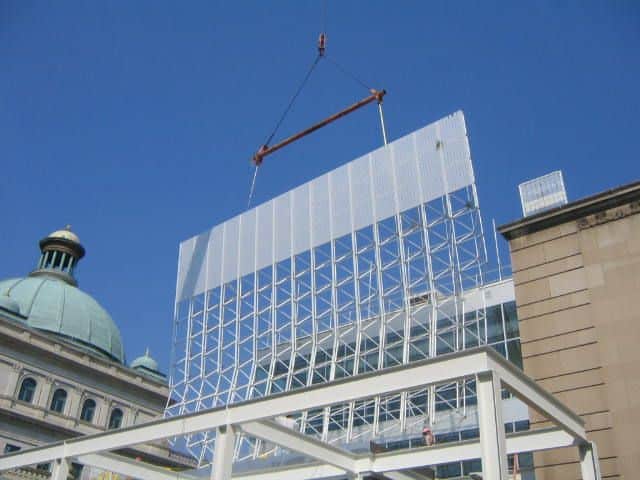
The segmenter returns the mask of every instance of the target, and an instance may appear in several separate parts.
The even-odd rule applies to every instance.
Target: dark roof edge
[[[638,180],[567,204],[556,208],[527,217],[522,218],[516,221],[499,226],[497,230],[508,240],[581,218],[589,215],[625,204],[635,200],[640,200],[640,180]]]

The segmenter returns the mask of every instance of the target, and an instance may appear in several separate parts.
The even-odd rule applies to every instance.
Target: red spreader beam
[[[310,127],[272,146],[264,145],[254,154],[252,161],[257,166],[261,165],[266,156],[315,131],[333,122],[366,105],[375,101],[381,104],[386,93],[386,90],[380,90],[370,89],[371,95],[363,99],[341,111]]]

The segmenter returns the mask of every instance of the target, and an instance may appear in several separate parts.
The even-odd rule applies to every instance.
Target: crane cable
[[[325,52],[326,44],[326,6],[326,0],[323,2],[322,15],[322,25],[323,29],[318,40],[318,53],[309,69],[281,115],[271,133],[267,138],[263,145],[264,148],[271,142],[295,103],[298,97],[308,82],[311,76],[321,59],[325,58],[332,64],[343,74],[350,78],[368,91],[374,90],[358,77],[331,57],[327,56]],[[248,197],[247,208],[250,208],[254,193],[256,181],[259,165],[255,165]]]
[[[268,145],[272,140],[293,106],[298,97],[308,82],[313,72],[323,55],[318,53],[309,69],[294,94],[291,98],[287,106],[284,110],[271,133],[267,138],[263,145]],[[252,198],[255,190],[255,185],[258,169],[258,165],[256,165],[254,171],[249,194],[247,207],[248,209],[251,205]]]

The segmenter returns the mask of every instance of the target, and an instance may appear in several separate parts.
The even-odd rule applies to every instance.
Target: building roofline
[[[4,334],[15,341],[30,344],[32,348],[46,351],[50,354],[53,350],[63,360],[82,368],[88,367],[87,359],[91,358],[91,368],[97,373],[110,377],[151,394],[168,398],[167,382],[140,373],[126,364],[117,362],[80,345],[63,336],[35,328],[0,312],[0,335]],[[145,379],[143,383],[138,382],[138,378]],[[61,349],[57,350],[55,345],[59,345]],[[35,343],[31,339],[36,339],[39,341]]]
[[[634,201],[640,200],[640,180],[598,193],[553,209],[542,212],[499,226],[497,230],[508,240],[532,233],[571,221]]]

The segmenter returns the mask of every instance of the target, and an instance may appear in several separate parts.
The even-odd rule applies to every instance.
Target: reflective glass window
[[[517,366],[521,369],[523,368],[523,364],[521,348],[520,339],[514,339],[516,340],[511,340],[507,343],[508,359]]]
[[[518,320],[516,310],[516,306],[515,302],[508,302],[503,305],[505,322],[505,326],[506,334],[507,339],[520,337],[519,336]]]
[[[501,305],[497,305],[486,308],[487,334],[487,343],[489,344],[504,341],[504,334],[501,310]]]

